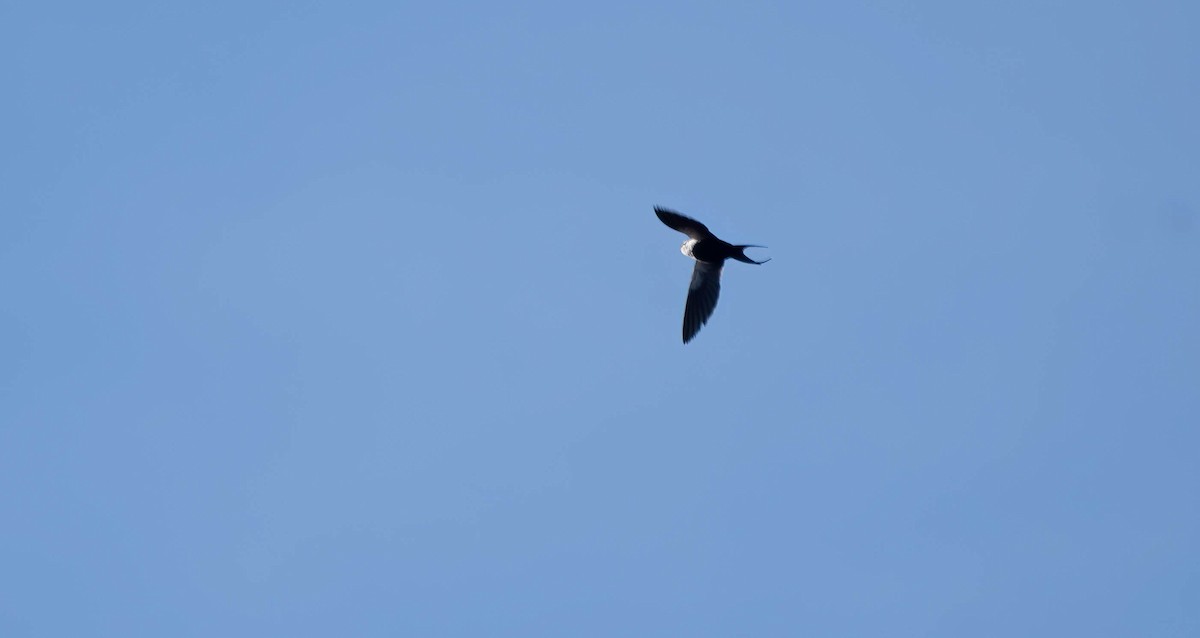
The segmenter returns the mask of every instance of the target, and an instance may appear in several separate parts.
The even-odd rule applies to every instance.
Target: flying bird
[[[716,237],[704,224],[676,212],[656,206],[654,210],[659,219],[667,226],[688,236],[680,249],[683,254],[694,259],[695,263],[684,312],[682,337],[685,344],[692,340],[714,312],[719,296],[721,272],[726,259],[732,258],[745,263],[760,265],[770,260],[754,261],[745,255],[744,248],[763,247],[754,245],[732,245]]]

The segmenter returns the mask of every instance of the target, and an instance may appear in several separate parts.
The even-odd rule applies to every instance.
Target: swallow
[[[695,264],[686,302],[682,330],[683,344],[691,341],[714,312],[720,291],[720,276],[725,260],[730,258],[746,263],[760,265],[771,260],[755,261],[745,255],[744,248],[765,247],[754,245],[732,245],[718,238],[702,223],[676,212],[656,206],[654,210],[659,219],[667,226],[688,236],[688,240],[683,243],[680,250],[684,255],[695,259]]]

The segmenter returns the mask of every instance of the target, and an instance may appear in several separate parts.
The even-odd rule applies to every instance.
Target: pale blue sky
[[[1200,4],[1175,2],[467,3],[4,3],[0,8],[0,208],[0,636],[1200,636],[1200,59]],[[716,316],[689,346],[678,339],[690,264],[651,209],[657,203],[699,218],[728,241],[769,245],[767,265],[729,264]]]

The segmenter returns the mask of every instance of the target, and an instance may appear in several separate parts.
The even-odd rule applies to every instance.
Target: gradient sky
[[[1200,5],[1192,1],[513,3],[279,2],[117,2],[0,4],[0,532],[0,636],[1200,636]],[[768,245],[764,267],[729,263],[716,315],[689,346],[678,336],[691,263],[651,210],[657,203],[696,217],[728,241]]]

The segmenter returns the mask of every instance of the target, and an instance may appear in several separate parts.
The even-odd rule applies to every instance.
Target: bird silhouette
[[[725,260],[730,258],[750,264],[760,265],[771,260],[755,261],[745,255],[744,249],[751,247],[764,247],[755,245],[732,245],[718,238],[702,223],[677,212],[656,206],[654,210],[659,219],[667,226],[688,236],[680,249],[683,254],[694,259],[695,263],[684,312],[682,338],[685,344],[691,341],[714,312],[720,291],[720,276]]]

